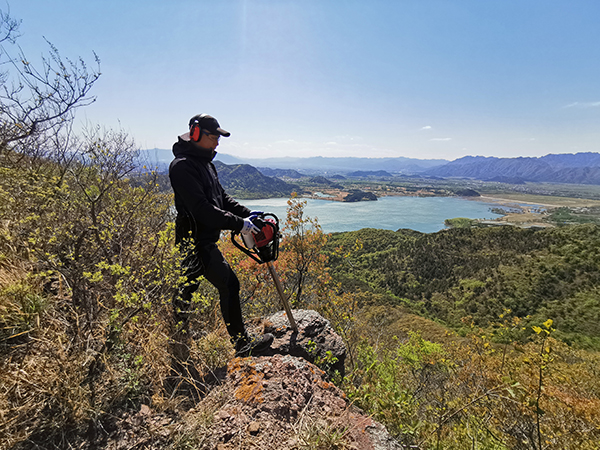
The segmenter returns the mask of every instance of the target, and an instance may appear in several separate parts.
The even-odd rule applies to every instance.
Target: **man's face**
[[[215,150],[219,143],[220,136],[203,131],[200,141],[198,143],[201,147],[213,150]]]

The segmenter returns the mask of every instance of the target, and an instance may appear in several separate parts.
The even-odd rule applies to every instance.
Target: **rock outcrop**
[[[267,317],[265,321],[266,325],[264,331],[271,333],[276,337],[269,351],[261,353],[261,356],[271,356],[276,354],[296,356],[323,367],[330,373],[337,371],[343,376],[346,353],[346,347],[340,336],[334,331],[329,322],[316,312],[311,310],[293,310],[293,315],[298,327],[298,332],[293,331],[289,325],[289,321],[284,311],[279,312]]]
[[[327,379],[326,373],[302,358],[286,355],[275,355],[270,357],[236,358],[229,363],[225,380],[211,395],[209,402],[213,402],[215,397],[225,398],[225,404],[214,412],[212,425],[203,439],[203,445],[197,448],[222,450],[243,448],[278,449],[310,449],[326,442],[331,444],[330,448],[353,448],[366,450],[402,449],[400,445],[389,434],[383,426],[349,404],[343,392]],[[206,406],[201,402],[190,414],[206,413]]]
[[[178,417],[154,411],[144,404],[138,412],[126,414],[114,421],[109,434],[98,448],[116,450],[135,447],[156,450],[172,446],[208,450],[250,449],[275,450],[294,450],[322,448],[373,450],[399,450],[403,448],[387,431],[383,425],[377,422],[349,402],[344,392],[331,382],[331,368],[342,373],[346,350],[342,340],[333,330],[328,321],[314,311],[296,309],[293,313],[298,327],[297,333],[291,329],[284,312],[277,313],[262,321],[266,332],[274,333],[275,338],[272,348],[259,356],[231,359],[227,366],[213,372],[212,382],[202,385],[203,396],[191,408]],[[325,366],[327,373],[312,362]]]

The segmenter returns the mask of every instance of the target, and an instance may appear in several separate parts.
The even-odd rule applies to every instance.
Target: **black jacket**
[[[169,176],[175,196],[175,205],[177,212],[176,233],[179,242],[184,237],[190,235],[195,238],[196,245],[202,245],[217,242],[220,236],[221,230],[229,230],[240,231],[243,226],[243,219],[251,214],[249,209],[239,204],[226,193],[220,184],[217,173],[212,161],[216,153],[209,149],[199,149],[194,144],[179,137],[178,142],[173,145],[173,153],[175,157],[169,167]]]

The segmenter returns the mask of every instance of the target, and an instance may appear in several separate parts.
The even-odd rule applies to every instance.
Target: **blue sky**
[[[100,56],[102,75],[93,90],[98,101],[78,113],[77,124],[97,124],[127,130],[141,148],[170,148],[177,135],[185,132],[189,118],[198,113],[211,113],[232,136],[221,140],[220,152],[244,157],[315,156],[406,157],[426,159],[455,159],[467,155],[511,157],[600,150],[600,0],[337,0],[145,0],[60,0],[21,0],[9,3],[11,16],[22,20],[19,43],[31,61],[48,49],[44,37],[56,46],[63,56],[93,61],[92,51]]]

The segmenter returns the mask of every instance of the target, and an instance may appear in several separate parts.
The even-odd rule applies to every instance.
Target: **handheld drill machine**
[[[236,238],[239,233],[235,232],[231,232],[231,239],[233,244],[244,253],[260,264],[266,264],[273,280],[292,329],[297,332],[298,330],[297,325],[292,315],[291,308],[273,264],[277,259],[279,255],[279,241],[281,236],[279,226],[279,219],[274,214],[268,213],[261,213],[251,217],[252,222],[260,231],[255,234],[246,234],[242,235],[242,240],[244,245],[240,244]]]

